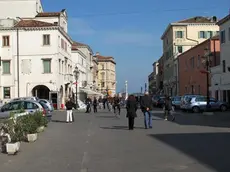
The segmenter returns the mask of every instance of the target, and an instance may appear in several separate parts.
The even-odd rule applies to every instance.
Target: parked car
[[[164,105],[165,99],[166,98],[162,96],[158,98],[154,105],[154,106],[162,108]]]
[[[180,109],[184,111],[186,111],[186,108],[189,103],[191,99],[191,98],[196,97],[201,95],[185,94],[187,95],[183,95],[181,98]]]
[[[51,112],[55,111],[54,110],[53,104],[47,100],[45,99],[39,99],[38,102],[40,103],[41,102],[45,104],[46,104],[46,105]]]
[[[44,102],[39,102],[43,108],[44,109],[45,115],[50,123],[51,120],[52,118],[52,113],[50,109],[47,105],[48,104],[42,103]]]
[[[12,101],[4,105],[0,108],[0,118],[6,118],[10,117],[10,112],[16,111],[22,109],[23,109],[27,112],[31,113],[32,114],[36,112],[36,111],[40,111],[43,112],[44,116],[46,114],[45,110],[42,106],[42,105],[35,101],[25,100],[18,100],[16,101]]]
[[[195,97],[190,98],[189,102],[188,102],[185,107],[184,105],[185,110],[195,112],[193,113],[197,113],[201,111],[205,111],[207,108],[207,97],[205,96],[197,96]],[[219,110],[222,111],[227,111],[227,110],[229,107],[228,103],[216,100],[217,99],[211,98],[210,99],[210,110],[213,111]]]
[[[175,109],[180,109],[181,100],[181,96],[174,96],[176,97],[171,97],[172,105]]]
[[[18,97],[20,98],[15,98],[10,101],[24,100],[38,101],[40,99],[37,97]]]

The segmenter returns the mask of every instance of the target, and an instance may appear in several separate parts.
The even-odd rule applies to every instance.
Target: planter
[[[6,150],[9,155],[14,155],[19,151],[20,147],[20,142],[15,142],[17,143],[7,143],[6,146]]]
[[[28,142],[35,142],[37,139],[37,133],[33,134],[27,134],[27,138]]]
[[[43,126],[41,126],[37,128],[37,132],[40,133],[44,131],[45,129],[45,127]]]

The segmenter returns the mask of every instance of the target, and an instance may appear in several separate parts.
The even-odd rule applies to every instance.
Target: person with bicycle
[[[175,119],[175,115],[174,117],[171,112],[172,108],[172,102],[169,96],[165,95],[164,110],[164,117],[167,122],[168,118],[168,115],[171,115],[172,117],[172,121],[176,120]]]
[[[118,109],[118,113],[120,116],[120,99],[116,94],[113,99],[113,107],[115,115],[116,113],[116,107]]]

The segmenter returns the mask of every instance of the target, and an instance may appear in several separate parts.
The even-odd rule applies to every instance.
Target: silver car
[[[0,108],[0,118],[6,118],[10,117],[10,113],[18,110],[23,109],[27,112],[32,114],[37,111],[41,111],[45,116],[45,111],[43,107],[39,103],[35,101],[25,100],[19,100],[15,101],[12,101],[4,105]]]
[[[46,104],[46,105],[52,113],[54,110],[53,104],[47,100],[45,99],[39,99],[38,102],[41,103],[41,102],[45,104]]]
[[[40,99],[37,97],[18,97],[20,98],[16,98],[12,99],[12,101],[23,100],[29,100],[34,101],[38,101]]]

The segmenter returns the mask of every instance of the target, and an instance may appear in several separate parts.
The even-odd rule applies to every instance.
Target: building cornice
[[[169,30],[171,27],[176,26],[196,26],[194,25],[198,26],[201,25],[206,26],[204,25],[208,26],[207,25],[211,26],[209,25],[213,26],[217,24],[215,23],[170,23],[167,27],[162,36],[161,35],[161,40],[163,40],[166,34]]]
[[[5,30],[12,31],[20,30],[29,31],[36,31],[51,30],[57,30],[62,33],[62,34],[72,45],[73,41],[69,35],[59,26],[50,26],[44,27],[44,26],[42,27],[4,27],[0,28],[0,31],[7,31]]]
[[[112,60],[109,59],[103,60],[104,59],[100,60],[102,59],[98,60],[98,63],[103,62],[108,63],[108,62],[112,63],[116,65],[116,62]]]

